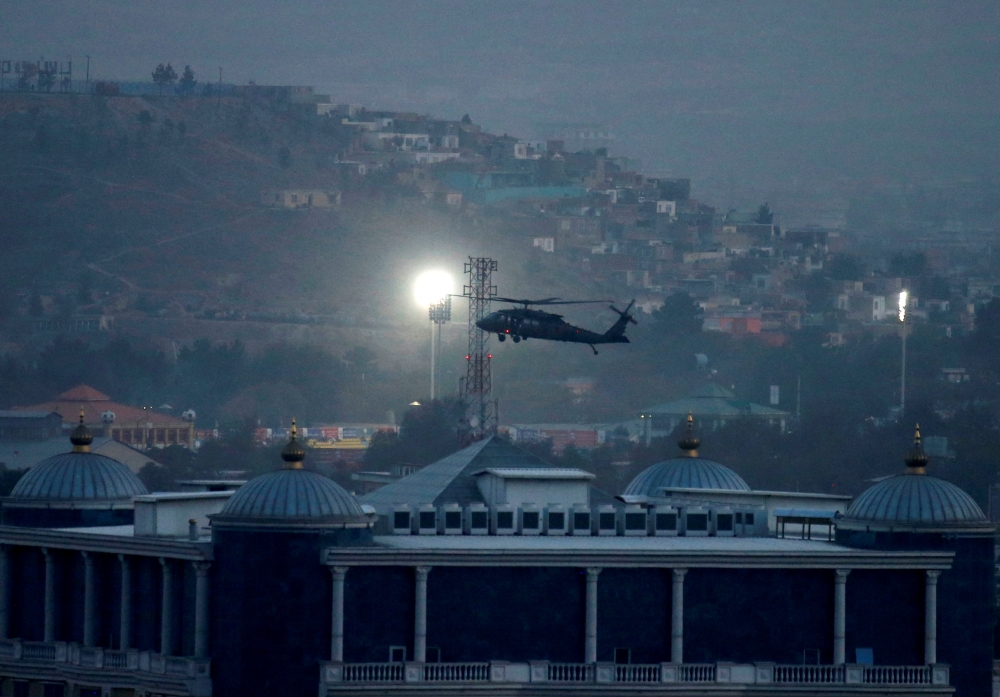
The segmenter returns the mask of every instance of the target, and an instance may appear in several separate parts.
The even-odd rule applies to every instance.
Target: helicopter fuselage
[[[493,312],[476,323],[479,328],[490,333],[496,333],[501,342],[509,336],[515,343],[529,338],[585,344],[589,345],[615,343],[629,343],[629,339],[622,334],[611,330],[604,333],[598,333],[572,325],[565,321],[561,315],[542,311],[522,308],[510,308]]]

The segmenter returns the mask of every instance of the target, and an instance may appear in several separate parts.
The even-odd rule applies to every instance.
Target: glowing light
[[[433,270],[422,273],[416,280],[414,287],[414,297],[419,307],[426,308],[440,302],[454,291],[454,283],[452,277],[444,271]]]
[[[905,320],[905,316],[908,297],[908,292],[904,290],[900,292],[898,301],[899,315],[899,320],[904,323]]]

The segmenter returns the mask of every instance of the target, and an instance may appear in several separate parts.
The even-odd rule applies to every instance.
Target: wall
[[[263,530],[232,530],[216,526],[214,531],[215,557],[211,574],[211,615],[210,634],[214,696],[219,697],[241,697],[252,694],[273,695],[315,695],[318,679],[318,661],[329,659],[330,651],[332,577],[328,568],[320,564],[320,551],[336,543],[363,542],[362,537],[371,531],[344,530],[328,536],[318,532],[288,532]]]

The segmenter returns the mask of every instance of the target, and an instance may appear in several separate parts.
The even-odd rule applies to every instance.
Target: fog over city
[[[241,697],[245,695],[764,695],[867,694],[975,697],[1000,694],[996,526],[1000,519],[1000,109],[1000,4],[994,2],[456,1],[6,0],[0,6],[0,694],[18,697]]]

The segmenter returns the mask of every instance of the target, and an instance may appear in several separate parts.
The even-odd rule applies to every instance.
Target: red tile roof
[[[111,401],[110,397],[86,385],[80,385],[59,395],[54,401],[16,408],[22,410],[58,412],[66,424],[78,424],[80,408],[84,408],[84,422],[89,425],[102,425],[101,415],[107,410],[115,414],[115,425],[122,427],[142,427],[147,423],[152,423],[154,427],[178,427],[185,428],[189,425],[180,418],[152,410],[147,410]]]

